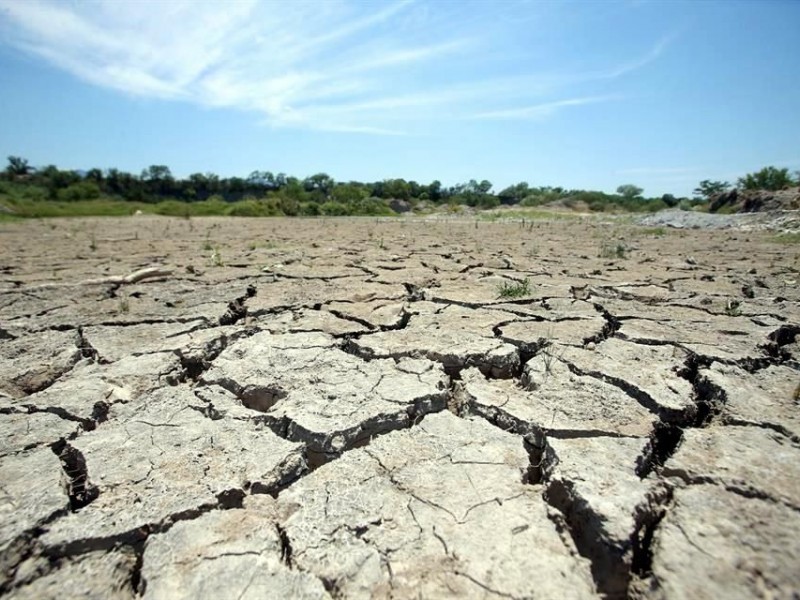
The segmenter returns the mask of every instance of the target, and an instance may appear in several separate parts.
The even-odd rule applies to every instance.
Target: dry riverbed
[[[779,243],[767,231],[649,229],[595,218],[511,223],[450,219],[175,219],[140,216],[121,219],[44,220],[0,224],[0,595],[11,598],[325,598],[417,597],[512,598],[788,598],[800,595],[800,331],[799,246]]]

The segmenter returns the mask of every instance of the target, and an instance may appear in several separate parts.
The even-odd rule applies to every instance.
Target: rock
[[[393,212],[398,213],[406,213],[410,211],[411,207],[410,203],[404,200],[400,199],[391,199],[389,202],[389,207]]]

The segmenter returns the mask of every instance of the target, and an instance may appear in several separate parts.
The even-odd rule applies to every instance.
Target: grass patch
[[[505,282],[498,286],[498,294],[499,298],[518,298],[527,296],[531,293],[529,280],[527,278],[522,281],[513,283]]]
[[[666,227],[654,227],[652,228],[646,228],[639,231],[640,234],[643,235],[662,236],[666,235],[667,231]]]
[[[601,245],[599,253],[599,258],[608,259],[624,259],[626,256],[626,248],[624,244],[620,242],[604,241]]]
[[[787,244],[800,244],[800,231],[795,233],[788,233],[780,234],[774,237],[773,241],[780,243]]]
[[[562,212],[532,209],[524,209],[520,210],[511,210],[482,212],[477,215],[478,219],[491,222],[508,219],[542,220],[546,219],[555,220],[560,220],[581,219],[580,215],[571,214]]]

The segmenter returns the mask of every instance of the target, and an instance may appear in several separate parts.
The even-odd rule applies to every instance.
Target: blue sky
[[[264,169],[302,177],[324,171],[336,179],[369,181],[399,177],[426,183],[439,178],[446,186],[474,178],[492,180],[496,190],[516,182],[613,191],[620,183],[637,183],[649,195],[688,195],[702,178],[730,180],[767,165],[800,169],[800,1],[748,2],[609,0],[582,2],[403,0],[399,1],[329,0],[317,2],[262,0],[221,2],[155,1],[0,0],[0,156],[25,156],[32,165],[82,169],[114,167],[137,173],[150,164],[167,164],[177,176],[210,171],[227,177]]]

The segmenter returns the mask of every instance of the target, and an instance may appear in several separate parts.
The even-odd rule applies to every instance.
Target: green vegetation
[[[639,230],[638,234],[639,233],[642,235],[662,236],[666,235],[667,231],[665,227],[655,227],[653,228],[647,228]]]
[[[622,242],[615,242],[610,240],[606,240],[601,245],[598,257],[605,259],[625,259],[627,250],[626,247]]]
[[[719,181],[704,180],[699,183],[698,188],[695,188],[693,192],[696,198],[697,198],[707,201],[712,197],[726,191],[731,187],[730,183]]]
[[[730,188],[727,182],[703,180],[695,191],[695,200],[665,194],[660,197],[644,197],[642,188],[632,184],[621,184],[613,194],[597,191],[545,186],[535,187],[526,182],[517,183],[495,193],[491,181],[474,179],[445,188],[439,180],[424,184],[399,178],[373,182],[338,182],[325,173],[318,173],[302,179],[268,171],[255,171],[245,178],[237,177],[222,178],[212,173],[194,173],[183,179],[175,178],[167,165],[151,165],[137,175],[115,169],[82,171],[62,170],[53,165],[34,169],[25,158],[9,155],[7,167],[0,178],[0,219],[76,216],[123,216],[140,212],[188,218],[198,216],[389,216],[410,210],[419,213],[442,211],[458,214],[468,207],[486,210],[501,206],[517,206],[527,210],[482,218],[557,218],[554,213],[539,212],[542,208],[584,212],[653,212],[670,207],[699,210],[704,206],[698,203]],[[795,183],[786,169],[766,168],[737,180],[741,188],[777,189]]]
[[[490,221],[492,222],[505,219],[542,220],[550,219],[553,220],[569,220],[580,219],[579,215],[574,214],[567,212],[560,212],[543,209],[508,209],[510,210],[483,212],[477,217],[483,221]]]
[[[775,242],[786,244],[800,244],[800,232],[793,233],[785,233],[778,235],[773,238]]]
[[[510,299],[528,296],[531,293],[529,280],[527,278],[522,281],[513,283],[505,282],[498,286],[498,294],[499,298]]]
[[[779,169],[772,166],[768,166],[755,173],[748,174],[738,180],[738,188],[746,190],[756,190],[760,189],[772,191],[776,191],[795,185],[800,185],[800,181],[792,179],[787,168]]]

